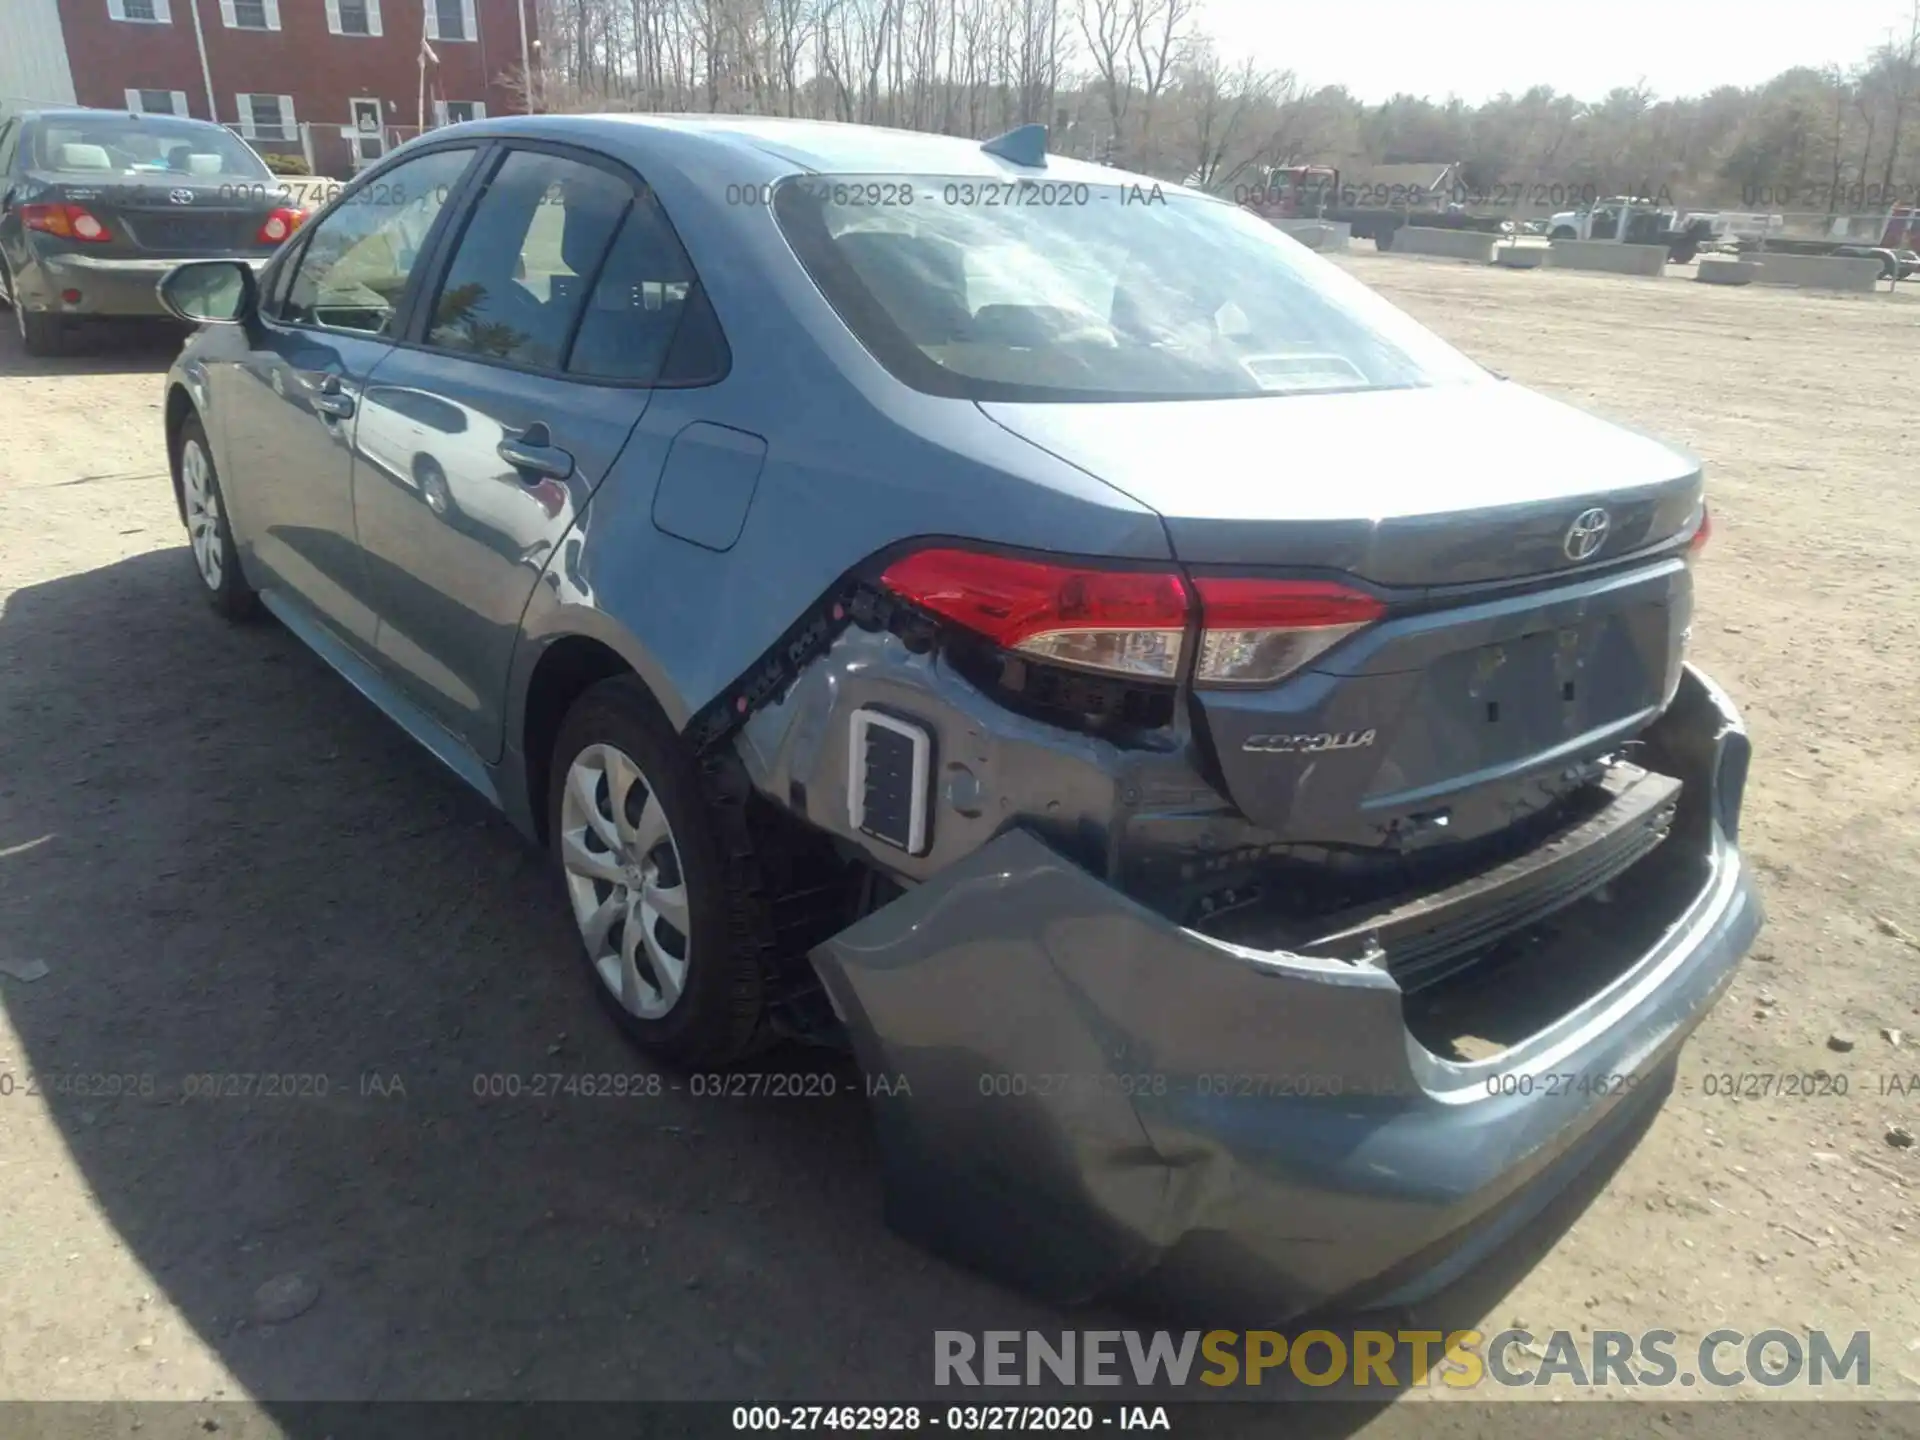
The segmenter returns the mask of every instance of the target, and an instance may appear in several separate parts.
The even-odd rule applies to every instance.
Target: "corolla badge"
[[[1274,754],[1297,753],[1315,753],[1373,746],[1377,737],[1376,729],[1362,731],[1289,734],[1258,734],[1248,737],[1241,746],[1244,752]]]
[[[1577,562],[1589,559],[1602,548],[1609,532],[1611,522],[1608,510],[1593,506],[1576,516],[1563,538],[1563,550],[1569,559]]]
[[[182,188],[170,189],[168,196],[170,202],[177,205],[188,205],[194,203],[195,193],[191,188]]]

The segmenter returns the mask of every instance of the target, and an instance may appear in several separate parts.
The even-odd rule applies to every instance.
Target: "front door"
[[[352,167],[356,171],[382,158],[386,150],[382,103],[378,98],[362,98],[350,101],[350,142],[352,149]]]
[[[475,205],[432,301],[413,322],[420,345],[395,349],[376,369],[364,395],[355,486],[358,531],[380,611],[379,658],[403,689],[486,760],[502,753],[501,707],[518,628],[534,586],[586,501],[613,465],[643,413],[677,326],[692,272],[655,200],[615,168],[553,149],[509,148]]]
[[[423,154],[347,194],[304,237],[302,249],[263,307],[247,360],[225,398],[226,455],[237,538],[252,582],[291,594],[344,638],[370,653],[375,629],[353,531],[351,443],[365,381],[391,347],[413,272],[447,197],[477,153],[467,146]]]

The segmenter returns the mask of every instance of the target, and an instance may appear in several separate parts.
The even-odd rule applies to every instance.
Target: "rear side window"
[[[594,288],[569,356],[568,371],[581,376],[651,383],[693,384],[717,379],[726,369],[727,355],[717,322],[689,260],[657,199],[650,192],[638,198],[629,212]]]
[[[433,152],[390,169],[349,194],[310,229],[280,317],[290,323],[380,335],[390,334],[410,276],[443,205],[475,153],[471,147]]]
[[[552,154],[518,150],[508,155],[475,207],[449,265],[433,310],[426,342],[434,348],[556,370],[587,301],[587,291],[632,200],[632,186],[608,171]]]

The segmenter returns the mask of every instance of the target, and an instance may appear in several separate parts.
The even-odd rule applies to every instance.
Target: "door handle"
[[[507,463],[523,473],[523,480],[529,475],[560,480],[570,477],[574,469],[574,458],[569,452],[554,445],[548,428],[544,423],[534,423],[517,437],[509,436],[499,442],[496,453]]]
[[[354,397],[343,390],[338,376],[328,373],[301,372],[298,377],[307,390],[311,404],[316,412],[325,416],[343,418],[353,416],[355,409]]]

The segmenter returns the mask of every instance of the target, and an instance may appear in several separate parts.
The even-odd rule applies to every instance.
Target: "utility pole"
[[[530,66],[529,48],[525,6],[528,0],[515,0],[523,74],[524,102],[526,112],[530,114],[535,112],[534,95],[534,81]]]

